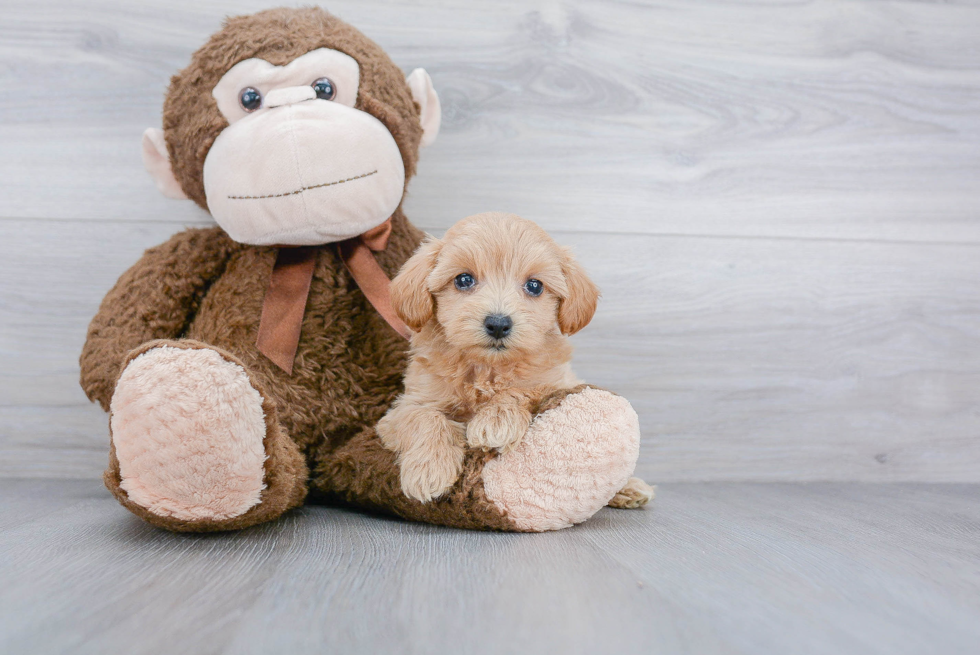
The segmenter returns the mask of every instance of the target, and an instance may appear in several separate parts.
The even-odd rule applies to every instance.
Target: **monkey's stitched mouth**
[[[299,194],[308,190],[337,185],[371,176],[378,173],[378,169],[373,171],[345,179],[304,187],[292,191],[275,194],[256,196],[238,196],[230,195],[226,197],[229,199],[264,199],[284,197]]]

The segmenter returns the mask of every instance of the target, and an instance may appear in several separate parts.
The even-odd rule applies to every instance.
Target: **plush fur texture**
[[[239,501],[205,511],[180,513],[136,492],[135,480],[147,481],[137,462],[147,455],[170,470],[158,474],[161,480],[187,473],[187,467],[165,453],[179,453],[193,444],[164,444],[160,453],[150,455],[152,440],[183,439],[188,435],[179,419],[168,425],[159,413],[153,428],[131,433],[112,417],[126,447],[117,449],[113,434],[105,483],[122,505],[154,525],[177,531],[208,531],[238,529],[270,520],[303,503],[308,494],[390,513],[409,519],[468,528],[518,531],[527,529],[509,516],[512,497],[504,493],[490,500],[484,488],[484,467],[494,454],[472,449],[465,454],[459,477],[450,491],[427,505],[402,494],[395,454],[384,448],[373,427],[402,390],[408,345],[375,311],[344,267],[334,246],[323,246],[318,252],[293,371],[288,375],[255,349],[264,296],[278,249],[237,243],[219,228],[185,230],[146,253],[108,292],[90,326],[80,360],[82,386],[88,397],[109,411],[118,392],[120,419],[131,408],[147,406],[148,400],[127,396],[128,377],[117,391],[120,376],[137,357],[154,349],[190,349],[208,352],[189,359],[230,362],[228,383],[241,390],[252,413],[258,393],[265,425],[263,473],[258,503],[233,516],[254,499],[254,476]],[[206,208],[201,173],[209,147],[226,124],[210,92],[216,82],[236,61],[257,56],[279,65],[320,46],[343,51],[359,61],[362,79],[356,106],[378,117],[393,134],[405,163],[406,183],[414,171],[422,132],[418,111],[402,73],[373,42],[326,12],[314,9],[279,9],[229,20],[172,80],[164,111],[165,139],[175,175],[185,193]],[[419,245],[424,235],[408,222],[400,208],[392,215],[392,230],[387,249],[375,256],[388,277],[394,276]],[[199,444],[208,430],[226,433],[216,443],[254,445],[254,428],[232,440],[225,438],[232,419],[210,427],[198,416],[190,440]],[[188,480],[189,487],[215,499],[214,489],[237,476],[236,468],[210,465],[211,481]],[[563,414],[565,391],[545,398],[530,414]],[[141,374],[161,381],[173,378],[167,363],[147,358]],[[621,444],[629,440],[619,433],[590,430],[591,436]],[[160,401],[187,407],[178,389]],[[567,307],[570,330],[583,318]],[[564,464],[575,470],[583,464],[575,459],[579,450]],[[554,459],[550,452],[526,455],[527,459]]]
[[[357,237],[386,221],[401,202],[404,191],[404,166],[398,144],[382,121],[354,107],[358,94],[359,65],[353,58],[335,50],[322,48],[306,53],[282,68],[256,58],[237,63],[220,81],[212,94],[229,125],[215,140],[205,160],[203,175],[211,215],[236,241],[257,245],[318,245]],[[245,86],[268,87],[260,109],[250,114],[239,105],[239,94]],[[311,81],[327,75],[334,82],[335,96],[331,101],[317,100]]]
[[[472,448],[466,451],[460,476],[446,493],[424,504],[403,494],[395,454],[383,446],[374,429],[367,428],[338,448],[312,475],[312,488],[326,491],[314,492],[314,497],[345,501],[367,509],[395,514],[406,519],[468,529],[532,532],[563,528],[586,519],[603,506],[622,478],[619,470],[632,471],[638,455],[638,432],[629,402],[614,394],[582,385],[557,391],[541,399],[532,408],[532,432],[539,423],[545,426],[540,437],[525,438],[507,455]],[[489,486],[486,479],[490,462],[503,460],[494,473],[496,479]],[[613,421],[586,426],[579,423],[584,417],[601,420],[608,415]],[[588,479],[588,471],[597,476],[610,475],[615,479]],[[582,394],[596,391],[583,403],[575,401]],[[605,467],[593,461],[597,453],[604,459]],[[531,479],[531,473],[543,476],[540,484]],[[562,446],[570,440],[574,445]]]
[[[105,484],[122,505],[151,524],[174,531],[193,532],[239,529],[276,518],[289,509],[301,505],[307,494],[306,481],[309,474],[304,458],[296,444],[282,428],[276,405],[263,390],[261,382],[247,371],[241,361],[226,351],[189,339],[175,340],[152,340],[131,351],[121,362],[122,373],[132,361],[149,351],[162,348],[211,350],[228,362],[235,365],[247,374],[249,383],[262,397],[262,411],[265,422],[265,433],[263,443],[265,454],[263,484],[259,502],[244,513],[233,517],[206,516],[201,513],[195,518],[183,518],[156,511],[130,498],[123,486],[122,467],[116,451],[114,438],[110,439],[109,466],[104,475]],[[166,448],[171,448],[162,429],[158,434]],[[213,480],[213,486],[220,486],[220,480]],[[188,484],[197,485],[198,481],[188,481]],[[110,432],[113,421],[110,415]]]
[[[318,48],[334,49],[353,57],[360,64],[360,87],[355,107],[374,115],[388,128],[398,145],[404,162],[406,186],[415,172],[422,131],[418,111],[402,72],[379,46],[353,27],[319,8],[279,8],[227,19],[222,29],[193,55],[190,65],[172,78],[164,105],[163,125],[174,174],[186,195],[207,210],[207,202],[203,181],[203,164],[211,145],[228,123],[218,110],[217,104],[211,93],[226,71],[238,62],[251,58],[261,58],[274,65],[284,65],[304,54]]]
[[[392,502],[383,483],[368,489],[363,482],[397,478],[397,469],[371,429],[401,390],[408,343],[388,326],[362,294],[331,245],[319,250],[292,375],[286,375],[254,348],[263,301],[278,249],[235,243],[219,228],[186,230],[149,251],[109,291],[91,323],[80,360],[82,389],[108,411],[120,373],[131,358],[156,346],[209,348],[241,366],[262,398],[266,419],[266,475],[260,503],[238,517],[188,520],[156,513],[129,497],[123,486],[119,457],[112,442],[106,484],[125,506],[156,525],[182,531],[234,529],[265,521],[302,502],[311,470],[313,487],[320,494],[413,517],[413,510]],[[165,136],[174,172],[186,194],[206,208],[201,172],[208,149],[225,125],[210,90],[234,62],[259,56],[279,66],[310,50],[327,46],[355,57],[362,68],[357,107],[375,115],[393,134],[405,163],[406,182],[414,172],[422,130],[417,109],[403,74],[376,44],[326,12],[315,9],[278,9],[231,19],[192,58],[191,65],[173,77],[164,108]],[[480,465],[469,476],[477,491],[468,490],[456,502],[478,506],[444,508],[436,521],[502,529],[515,528],[481,493]],[[385,273],[392,278],[422,240],[422,233],[409,223],[399,208],[394,214],[388,248],[375,256]]]
[[[637,416],[625,399],[597,389],[587,388],[563,399],[560,412],[551,411],[537,418],[525,435],[519,447],[488,462],[483,473],[485,493],[520,529],[527,531],[557,530],[584,521],[609,502],[630,480],[639,451],[639,429]]]
[[[131,361],[121,375],[111,402],[111,435],[120,465],[121,487],[133,501],[158,514],[186,520],[237,517],[260,502],[266,455],[263,445],[266,429],[261,394],[251,386],[246,370],[210,349],[189,349],[164,346],[146,351]]]
[[[570,367],[571,348],[562,332],[570,334],[583,328],[594,315],[599,292],[572,257],[534,223],[510,214],[488,213],[466,218],[452,227],[442,240],[430,239],[409,261],[392,284],[393,307],[400,317],[418,332],[412,339],[411,359],[405,379],[406,390],[377,426],[384,445],[397,454],[404,493],[425,503],[448,489],[460,474],[465,447],[506,450],[516,445],[531,424],[531,406],[556,391],[571,388],[579,383]],[[484,323],[491,316],[504,316],[513,323],[507,335],[498,339],[489,336]],[[544,283],[540,296],[531,296],[522,288],[531,279]],[[464,273],[475,281],[471,288],[457,289],[453,280]]]

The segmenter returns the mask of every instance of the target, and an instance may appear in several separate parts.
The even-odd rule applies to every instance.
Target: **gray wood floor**
[[[973,485],[825,483],[799,484],[702,483],[661,485],[655,505],[643,511],[605,510],[581,527],[543,535],[486,534],[443,529],[324,507],[306,507],[275,523],[234,534],[202,536],[175,535],[151,528],[120,507],[96,481],[0,480],[0,653],[27,653],[692,653],[975,654],[980,644],[980,487]]]
[[[419,226],[438,232],[471,212],[505,209],[538,221],[577,252],[605,293],[595,323],[576,337],[578,373],[632,399],[645,436],[639,472],[653,480],[843,480],[980,482],[980,6],[973,2],[794,0],[716,2],[588,0],[337,0],[328,7],[375,38],[404,69],[427,67],[444,102],[443,133],[423,154],[406,211]],[[3,0],[0,17],[0,472],[4,476],[97,477],[105,464],[106,418],[77,389],[77,358],[87,323],[110,284],[146,249],[187,224],[207,224],[209,217],[190,203],[162,199],[141,167],[138,145],[143,128],[158,125],[166,82],[226,16],[269,7],[269,0]]]

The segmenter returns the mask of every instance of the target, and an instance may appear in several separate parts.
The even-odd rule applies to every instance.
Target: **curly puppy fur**
[[[608,506],[619,509],[634,509],[642,507],[649,503],[655,496],[655,487],[638,478],[632,477],[627,483],[609,502]]]
[[[386,447],[398,454],[403,493],[424,502],[443,494],[459,478],[466,447],[503,452],[514,447],[530,426],[533,407],[552,393],[580,385],[570,366],[572,349],[566,337],[584,328],[595,313],[599,292],[567,249],[560,247],[536,224],[511,214],[485,213],[464,219],[451,228],[443,239],[428,239],[393,281],[391,291],[394,310],[414,331],[410,362],[405,379],[406,389],[378,425],[378,433]],[[506,335],[494,338],[485,322],[492,316],[507,317],[512,325]],[[463,273],[476,280],[468,289],[458,289],[453,280]],[[530,279],[543,283],[542,293],[535,297],[523,288]]]

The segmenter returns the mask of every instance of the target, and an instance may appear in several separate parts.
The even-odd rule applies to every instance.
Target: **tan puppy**
[[[580,384],[570,366],[572,350],[566,336],[576,333],[591,322],[600,292],[565,247],[558,246],[538,225],[514,215],[490,212],[465,219],[453,226],[442,239],[428,239],[391,282],[391,298],[395,311],[415,333],[411,343],[411,360],[405,376],[405,390],[376,427],[385,446],[398,454],[403,493],[424,503],[448,490],[459,476],[466,447],[506,450],[516,445],[531,425],[533,404],[550,393]]]

